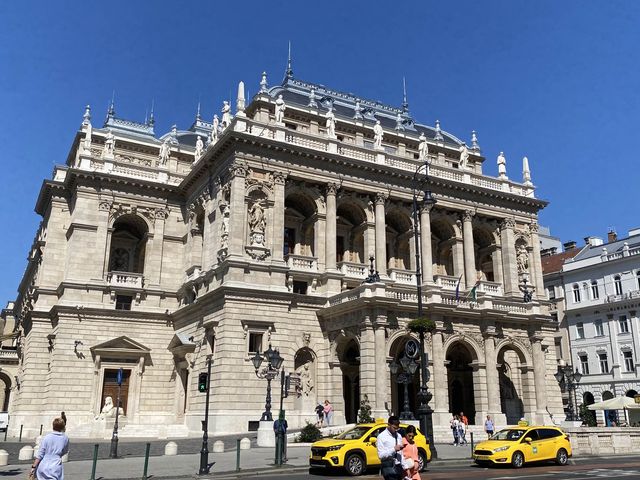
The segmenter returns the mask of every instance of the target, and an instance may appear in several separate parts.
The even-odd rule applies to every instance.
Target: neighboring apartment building
[[[607,244],[597,237],[587,237],[585,246],[581,249],[571,248],[562,253],[543,258],[544,281],[549,297],[556,305],[556,311],[552,310],[552,315],[557,315],[560,329],[556,338],[556,352],[558,357],[584,374],[576,390],[578,404],[584,403],[588,404],[622,395],[635,396],[640,390],[639,358],[640,350],[640,322],[638,317],[640,310],[640,229],[629,231],[629,237],[619,240],[614,232],[609,232]],[[605,425],[623,421],[619,412],[597,412],[598,422]]]
[[[502,154],[499,178],[483,175],[483,158],[474,133],[469,146],[440,128],[419,124],[410,114],[406,102],[398,108],[294,79],[289,69],[283,83],[269,88],[265,75],[254,98],[246,103],[241,85],[233,117],[228,102],[210,124],[198,116],[189,130],[174,129],[156,138],[153,120],[143,123],[118,118],[112,105],[102,128],[93,128],[88,108],[64,166],[56,166],[53,178],[44,182],[35,210],[43,217],[15,307],[21,327],[20,365],[13,391],[13,434],[21,423],[30,436],[63,409],[69,418],[68,432],[76,437],[110,434],[98,417],[117,392],[116,375],[123,368],[122,407],[126,417],[121,436],[169,436],[199,434],[205,401],[195,382],[210,354],[213,361],[210,430],[215,433],[244,432],[262,415],[267,381],[258,378],[250,358],[270,346],[280,349],[286,371],[296,371],[303,378],[301,396],[284,400],[290,426],[296,427],[313,418],[316,402],[331,399],[337,422],[355,422],[361,398],[366,394],[376,417],[402,409],[402,387],[389,369],[389,361],[400,358],[409,339],[406,324],[417,316],[415,239],[412,207],[416,176],[438,198],[436,206],[420,202],[418,234],[425,310],[438,328],[428,339],[434,424],[449,436],[450,413],[464,411],[472,423],[481,425],[487,413],[503,424],[525,417],[537,423],[562,413],[560,391],[555,380],[554,330],[543,289],[537,214],[547,203],[537,198],[527,170],[523,184],[507,177]],[[524,303],[521,289],[525,278],[537,288],[531,302]],[[364,284],[372,254],[381,280]],[[411,409],[415,411],[416,374],[411,385]],[[428,183],[421,173],[427,160],[431,163]]]

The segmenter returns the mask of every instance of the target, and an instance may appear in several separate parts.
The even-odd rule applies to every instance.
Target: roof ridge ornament
[[[525,155],[523,158],[523,181],[524,185],[528,186],[532,186],[531,175],[528,158]]]
[[[107,121],[111,118],[115,118],[115,90],[113,90],[112,95],[112,97],[108,108],[107,115]]]
[[[267,75],[266,71],[263,71],[260,83],[260,88],[259,92],[262,93],[266,93],[268,89],[267,76]]]
[[[439,120],[436,120],[435,125],[435,135],[434,139],[437,141],[443,141],[444,139],[441,129],[440,122]]]
[[[478,142],[477,133],[474,129],[471,133],[471,140],[472,150],[479,152],[481,150]]]
[[[197,110],[195,120],[196,118],[196,122],[199,122],[201,119],[201,104],[200,99],[197,104]]]
[[[409,105],[407,99],[406,80],[404,76],[403,77],[403,92],[402,113],[404,114],[408,114],[409,112]]]
[[[291,54],[291,41],[289,41],[288,44],[288,52],[287,69],[286,67],[284,82],[285,82],[290,79],[293,79],[292,61]]]
[[[91,115],[91,109],[90,105],[86,105],[84,114],[83,115],[83,120],[82,125],[86,126],[89,125],[90,125]]]

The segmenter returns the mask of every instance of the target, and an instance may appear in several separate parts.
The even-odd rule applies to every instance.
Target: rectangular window
[[[595,281],[591,283],[591,287],[592,299],[597,300],[595,299],[599,299],[599,289],[597,284]]]
[[[307,282],[301,281],[294,281],[293,284],[293,293],[302,294],[306,294],[307,292],[308,286]]]
[[[631,372],[635,371],[634,361],[633,360],[633,355],[631,351],[624,351],[623,353],[625,369],[626,372]]]
[[[555,293],[555,287],[550,287],[547,289],[548,293],[548,297],[551,301],[552,300],[556,298]]]
[[[291,228],[285,227],[284,232],[284,255],[286,256],[294,253],[295,245],[295,229]]]
[[[116,304],[115,308],[119,310],[131,310],[131,307],[133,298],[132,296],[122,295],[117,295],[116,298]]]
[[[600,370],[601,373],[609,373],[608,359],[606,353],[599,353],[598,356],[599,356]]]
[[[581,300],[581,294],[578,285],[574,285],[573,290],[573,295],[574,303],[579,303]]]
[[[589,374],[589,370],[588,357],[585,353],[584,355],[579,355],[579,357],[581,368],[582,374],[587,375]]]
[[[344,259],[345,246],[344,243],[344,237],[342,236],[337,236],[336,239],[336,261],[339,263],[343,261]]]
[[[594,323],[595,327],[595,332],[596,336],[604,336],[604,333],[603,324],[602,320],[599,319],[594,321],[596,322]]]
[[[249,332],[248,351],[249,354],[255,354],[256,352],[261,353],[263,352],[262,344],[263,336],[263,332]]]
[[[578,322],[576,325],[577,338],[579,339],[583,339],[585,338],[584,329],[584,325],[582,322]]]
[[[622,333],[629,333],[629,326],[628,321],[626,315],[623,315],[619,316],[619,332]]]

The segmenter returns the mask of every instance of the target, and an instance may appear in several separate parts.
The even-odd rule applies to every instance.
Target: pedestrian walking
[[[416,429],[413,425],[409,425],[406,430],[404,439],[402,440],[405,447],[402,451],[403,458],[401,463],[405,474],[404,480],[421,480],[419,472],[419,461],[420,459],[418,449],[414,441],[416,433]]]
[[[464,414],[464,412],[460,412],[460,420],[461,424],[462,432],[461,438],[463,443],[466,444],[468,443],[466,439],[466,432],[468,429],[468,419]]]
[[[485,423],[485,431],[490,439],[494,432],[494,424],[490,416],[491,415],[487,415]]]
[[[317,427],[323,427],[324,419],[324,408],[322,404],[320,403],[319,402],[315,409],[318,418],[316,424]]]
[[[64,476],[63,472],[62,457],[69,451],[69,438],[63,433],[65,429],[65,423],[62,418],[57,418],[53,420],[53,431],[45,436],[42,440],[31,469],[30,478],[41,480],[63,480]]]
[[[400,426],[399,418],[395,416],[390,416],[388,420],[387,428],[377,435],[376,446],[378,456],[381,462],[381,474],[385,480],[402,480],[404,477],[404,471],[401,464],[402,460],[402,451],[405,447],[402,437],[398,433]]]
[[[331,426],[332,424],[333,412],[333,407],[331,403],[330,403],[328,399],[326,399],[324,405],[323,412],[324,410],[324,415],[327,426]]]
[[[454,441],[453,444],[454,446],[458,446],[460,441],[460,432],[459,423],[460,423],[457,415],[453,415],[453,416],[450,423],[451,423],[451,427]]]

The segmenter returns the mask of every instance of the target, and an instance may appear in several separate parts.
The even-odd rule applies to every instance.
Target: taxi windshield
[[[491,440],[496,440],[517,441],[522,437],[526,431],[525,429],[506,429],[498,432],[493,436],[492,435]]]
[[[338,439],[347,440],[355,440],[360,438],[364,435],[369,431],[371,427],[357,426],[353,428],[342,433],[334,438]]]

